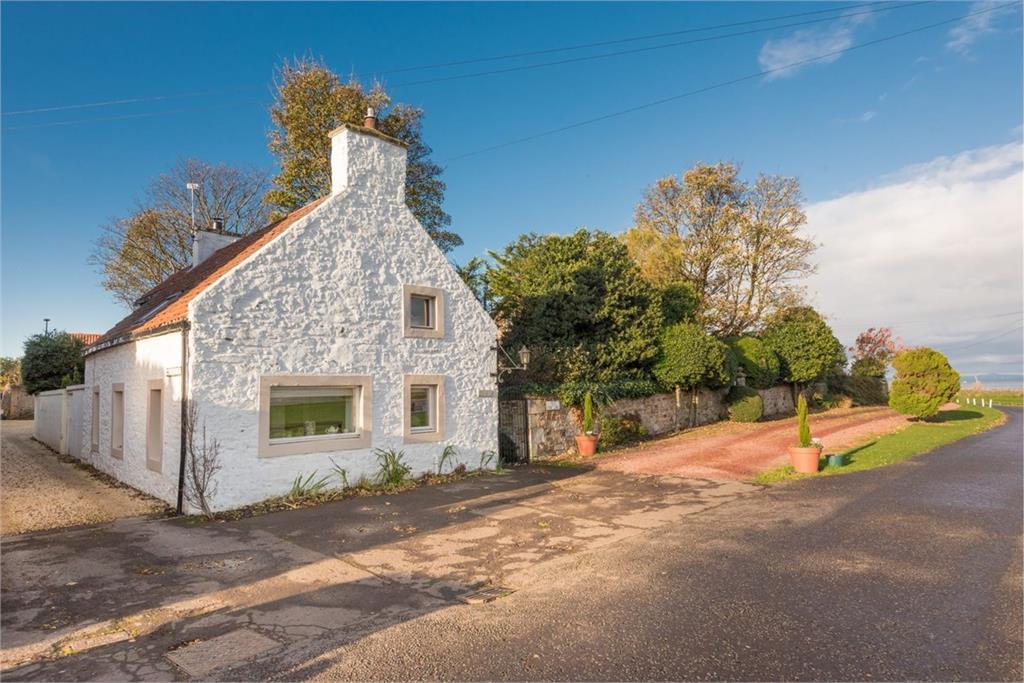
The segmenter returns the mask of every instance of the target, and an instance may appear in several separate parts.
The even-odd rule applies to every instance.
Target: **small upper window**
[[[435,326],[435,316],[434,312],[436,299],[432,297],[413,294],[410,298],[410,325],[415,328],[426,329],[433,329]]]
[[[404,337],[435,338],[445,338],[445,300],[443,290],[438,288],[414,285],[404,285],[402,292],[403,296],[402,309],[404,333]]]

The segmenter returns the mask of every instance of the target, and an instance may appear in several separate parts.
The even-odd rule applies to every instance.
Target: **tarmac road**
[[[235,670],[232,678],[330,679],[567,680],[1022,680],[1022,412],[1012,408],[1004,426],[888,468],[794,483],[747,497],[591,553],[542,565],[530,586],[491,604],[448,608],[387,628],[325,653]]]

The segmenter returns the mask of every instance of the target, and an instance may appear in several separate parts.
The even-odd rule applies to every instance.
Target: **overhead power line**
[[[714,25],[593,42],[497,55],[374,71],[355,73],[357,77],[394,74],[498,61],[606,46],[700,32],[830,13],[838,15],[815,21],[829,21],[848,16],[872,12],[849,13],[849,10],[867,7],[878,7],[875,12],[928,3],[918,2],[903,5],[896,3],[879,3],[871,2],[824,9]],[[150,96],[127,97],[95,102],[59,105],[2,112],[2,116],[12,116],[101,107],[199,97],[233,92],[252,91],[266,86],[239,86],[232,88]],[[460,78],[474,77],[481,74],[467,74]],[[770,30],[784,27],[778,26],[761,30]]]
[[[404,87],[444,82],[523,71],[621,56],[702,43],[783,29],[800,27],[818,23],[835,21],[838,17],[827,17],[742,31],[631,49],[565,59],[477,72],[438,77],[396,84],[394,87]],[[871,14],[929,4],[934,4],[938,0],[922,0],[922,1],[891,6],[869,11],[846,13],[841,18]]]
[[[1024,325],[1017,325],[1016,327],[1003,331],[993,336],[972,343],[965,346],[960,346],[960,343],[955,342],[943,346],[955,347],[956,352],[959,353],[965,350],[987,343],[991,342],[1008,335],[1021,330],[1024,330]]]
[[[896,40],[914,34],[959,22],[968,17],[975,16],[998,10],[1018,4],[1012,1],[972,12],[964,15],[919,27],[819,55],[703,87],[595,117],[464,153],[452,157],[441,163],[446,163],[509,147],[629,114],[740,83],[809,64],[857,50]]]

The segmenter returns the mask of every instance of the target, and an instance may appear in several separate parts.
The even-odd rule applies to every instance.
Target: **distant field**
[[[979,398],[986,401],[991,400],[993,405],[1012,406],[1024,406],[1024,391],[1018,390],[963,390],[958,395],[958,402],[963,403],[970,403],[966,399],[975,398]]]

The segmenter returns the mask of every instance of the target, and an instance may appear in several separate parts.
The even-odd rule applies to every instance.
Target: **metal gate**
[[[498,409],[499,443],[499,457],[503,465],[525,464],[529,461],[529,432],[527,414],[527,401],[523,399],[499,400]]]

